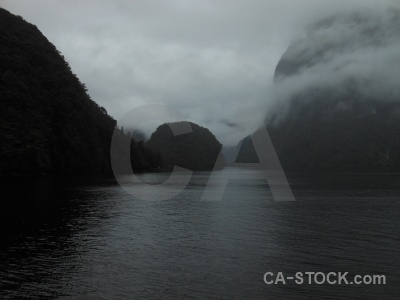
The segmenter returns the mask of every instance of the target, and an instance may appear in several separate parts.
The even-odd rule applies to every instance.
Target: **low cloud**
[[[377,99],[381,101],[400,101],[400,35],[400,11],[398,6],[391,6],[390,8],[373,11],[366,9],[354,13],[337,15],[311,26],[293,44],[285,54],[280,69],[278,66],[275,90],[277,100],[282,104],[296,96],[314,90],[325,90],[336,94],[345,93],[349,86],[361,97],[365,99]]]
[[[127,112],[138,106],[150,103],[162,103],[178,109],[185,119],[210,129],[222,143],[232,146],[256,129],[275,100],[273,81],[275,66],[293,39],[309,24],[333,14],[341,14],[364,9],[376,11],[376,15],[386,14],[386,8],[394,1],[357,0],[324,1],[320,0],[259,0],[183,1],[179,0],[163,1],[129,1],[93,0],[81,1],[43,0],[39,1],[19,0],[0,0],[0,6],[22,16],[28,21],[35,24],[64,55],[77,75],[86,85],[92,98],[107,109],[108,113],[118,120]],[[383,84],[395,84],[394,80],[386,79],[397,74],[397,66],[391,62],[397,57],[395,36],[389,34],[393,42],[381,49],[383,63],[369,70],[367,62],[374,56],[376,45],[363,45],[339,58],[328,59],[323,65],[315,64],[296,78],[291,78],[283,88],[288,95],[309,85],[340,80],[340,77],[325,71],[340,68],[345,73],[367,74],[371,72],[385,73],[381,80]],[[343,35],[351,36],[351,32],[336,25],[325,32],[328,38],[341,40]],[[245,112],[238,113],[242,108],[247,106]],[[372,20],[379,22],[379,17]]]

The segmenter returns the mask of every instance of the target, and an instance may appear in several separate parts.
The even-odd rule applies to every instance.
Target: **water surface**
[[[180,299],[336,299],[340,298],[365,299],[397,299],[400,292],[399,271],[400,225],[399,210],[400,174],[346,174],[306,176],[299,174],[289,174],[289,180],[297,202],[275,202],[266,180],[254,179],[231,180],[221,201],[200,201],[210,173],[195,173],[184,191],[172,199],[163,201],[146,201],[135,198],[123,189],[112,179],[70,180],[58,178],[31,178],[3,179],[3,190],[12,193],[3,198],[1,206],[0,287],[1,299],[55,299]],[[288,276],[307,271],[330,272],[349,272],[353,274],[385,274],[388,284],[379,286],[323,285],[299,285],[289,282],[285,285],[266,285],[263,281],[264,272],[283,272]],[[167,174],[142,174],[142,179],[148,182],[161,182]],[[217,174],[222,178],[232,172],[241,172],[244,178],[250,178],[253,171],[226,169]]]

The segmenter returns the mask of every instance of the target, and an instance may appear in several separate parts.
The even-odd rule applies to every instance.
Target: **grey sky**
[[[235,144],[242,138],[253,131],[262,121],[273,98],[272,81],[276,64],[294,37],[299,36],[305,25],[336,12],[347,12],[367,8],[378,11],[394,1],[370,0],[230,0],[185,0],[155,1],[143,0],[129,1],[87,0],[83,1],[71,0],[0,0],[0,6],[36,25],[42,32],[64,55],[74,71],[87,86],[92,99],[105,108],[117,120],[130,110],[140,105],[150,103],[163,103],[179,109],[186,119],[210,129],[220,141],[226,144]],[[243,105],[254,105],[256,109],[239,114],[235,112]]]

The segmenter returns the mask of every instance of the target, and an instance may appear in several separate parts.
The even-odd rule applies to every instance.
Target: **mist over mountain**
[[[400,11],[394,8],[386,11],[361,11],[356,13],[332,16],[308,27],[302,36],[295,40],[283,55],[276,68],[275,75],[275,106],[268,111],[265,123],[284,169],[302,171],[400,171],[400,85]],[[246,155],[247,159],[255,156],[254,152]],[[242,153],[250,151],[243,147]]]
[[[141,141],[145,142],[149,139],[148,138],[142,131],[137,130],[133,130],[132,134],[132,138],[137,141]]]
[[[222,147],[222,145],[208,129],[190,122],[174,122],[159,126],[155,132],[151,136],[146,145],[148,147],[154,151],[160,152],[163,158],[163,168],[170,169],[175,165],[194,171],[207,170],[212,170],[216,162]],[[174,135],[170,126],[175,126],[178,130],[184,126],[190,124],[191,132],[183,134]]]
[[[379,99],[385,101],[390,101],[399,96],[398,74],[400,70],[399,59],[400,55],[399,51],[400,41],[398,33],[400,29],[400,9],[395,8],[382,11],[372,11],[368,10],[335,16],[322,20],[308,27],[291,45],[283,55],[278,64],[275,71],[275,83],[277,100],[281,102],[287,101],[301,93],[305,93],[312,89],[317,90],[325,89],[338,94],[347,92],[351,88],[362,97]]]

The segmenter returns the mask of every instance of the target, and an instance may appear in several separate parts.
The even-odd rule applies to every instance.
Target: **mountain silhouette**
[[[101,107],[91,99],[85,86],[72,71],[65,59],[52,43],[33,25],[25,21],[22,17],[13,15],[7,11],[0,8],[0,155],[0,174],[97,173],[111,172],[110,157],[110,145],[114,130],[124,140],[132,138],[116,128],[116,121]],[[136,143],[132,140],[132,165],[141,170],[158,166],[157,154],[148,152],[142,143]]]
[[[175,165],[194,171],[207,170],[212,170],[217,161],[217,158],[221,150],[222,145],[209,130],[196,124],[189,122],[176,122],[161,125],[157,129],[151,136],[146,145],[153,150],[160,152],[164,161],[164,168],[170,169]],[[186,127],[185,126],[189,125],[190,131],[187,133],[179,134],[179,130]],[[177,128],[178,133],[174,136],[171,128]],[[219,167],[223,167],[224,162],[220,162]]]

